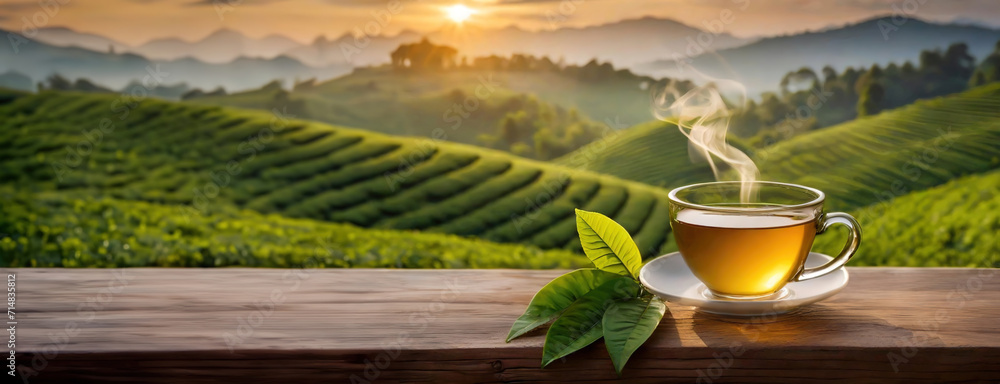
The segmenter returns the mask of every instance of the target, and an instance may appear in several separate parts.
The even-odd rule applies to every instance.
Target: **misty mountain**
[[[213,63],[225,63],[240,57],[255,57],[272,58],[302,45],[297,42],[281,35],[269,35],[259,39],[250,38],[234,30],[220,29],[202,39],[190,42],[177,38],[155,39],[136,47],[100,35],[76,31],[66,27],[49,27],[40,29],[32,39],[59,47],[79,47],[95,51],[107,52],[111,46],[118,53],[128,52],[135,53],[153,60],[174,60],[192,56],[201,61]]]
[[[390,61],[390,53],[402,44],[419,41],[422,37],[418,32],[406,30],[396,35],[371,37],[368,41],[356,40],[351,34],[345,34],[338,38],[331,40],[323,36],[316,38],[311,44],[297,47],[284,53],[309,65],[318,66],[337,64],[351,65],[356,67],[382,64]]]
[[[4,88],[28,91],[34,91],[36,88],[32,78],[16,71],[11,70],[0,74],[0,88]]]
[[[917,19],[905,19],[897,26],[891,17],[882,17],[830,30],[767,38],[743,46],[700,55],[688,62],[694,68],[712,77],[738,80],[744,84],[752,96],[765,91],[776,91],[783,76],[788,72],[809,66],[819,73],[822,67],[828,65],[840,71],[849,66],[866,68],[876,63],[884,65],[890,62],[902,63],[909,60],[916,64],[922,49],[946,49],[948,45],[957,42],[967,43],[972,54],[979,60],[992,51],[994,45],[1000,37],[1000,30],[986,28],[978,26],[930,23]],[[649,75],[685,78],[696,78],[692,71],[683,69],[675,60],[660,60],[633,68],[636,72]]]
[[[440,31],[429,35],[431,40],[456,47],[460,53],[471,57],[493,54],[508,55],[514,53],[524,53],[540,56],[547,56],[555,60],[562,58],[568,63],[581,64],[595,58],[613,63],[617,67],[630,67],[637,64],[672,57],[674,53],[683,54],[687,46],[698,39],[700,33],[711,37],[711,48],[724,49],[742,45],[748,42],[725,33],[715,35],[673,20],[650,17],[628,19],[606,24],[579,28],[563,28],[552,30],[528,31],[513,27],[496,30],[481,30],[468,29],[464,34],[453,31]]]
[[[132,80],[140,80],[147,76],[147,67],[156,69],[158,64],[160,71],[170,74],[164,79],[166,84],[185,82],[195,87],[206,88],[224,87],[229,90],[255,88],[277,79],[289,84],[296,79],[312,78],[327,79],[347,73],[351,68],[344,66],[311,67],[287,56],[280,56],[270,59],[241,57],[227,63],[209,63],[189,57],[175,60],[153,60],[131,53],[112,53],[94,51],[77,47],[60,47],[32,40],[18,45],[16,53],[12,45],[4,44],[0,48],[0,72],[15,70],[39,82],[52,74],[57,73],[69,79],[84,78],[114,89],[120,89]],[[1,35],[7,35],[6,31],[0,31]]]
[[[48,27],[44,28],[39,28],[37,34],[31,38],[51,45],[63,47],[78,47],[96,51],[108,51],[111,46],[117,52],[123,52],[130,48],[128,45],[107,37],[95,34],[76,31],[72,29],[63,27]]]
[[[464,56],[508,55],[518,53],[547,56],[555,60],[563,59],[567,63],[582,64],[594,58],[611,62],[617,67],[625,67],[671,57],[674,52],[680,53],[703,33],[712,37],[711,47],[715,49],[731,48],[749,42],[727,34],[711,35],[699,29],[672,20],[646,17],[587,27],[532,31],[511,27],[499,29],[482,29],[470,25],[446,28],[426,35],[432,42],[454,46]],[[425,36],[409,29],[395,35],[376,36],[361,40],[348,33],[333,39],[321,35],[309,44],[301,44],[284,36],[272,35],[259,39],[250,38],[237,31],[221,29],[198,41],[188,41],[177,38],[163,38],[150,41],[137,47],[127,47],[110,39],[61,28],[58,37],[48,40],[59,46],[78,46],[99,51],[107,51],[109,44],[115,44],[116,52],[128,51],[155,60],[173,60],[190,57],[209,63],[226,63],[238,57],[253,57],[272,58],[283,54],[310,66],[347,65],[358,67],[388,63],[390,53],[402,44],[418,41]]]
[[[514,27],[498,29],[482,29],[469,25],[447,28],[427,34],[427,38],[434,43],[448,45],[457,48],[460,55],[470,57],[486,56],[494,54],[506,56],[516,53],[547,56],[554,60],[564,59],[566,63],[583,64],[593,59],[611,62],[617,67],[625,67],[654,60],[671,57],[674,52],[680,53],[703,31],[672,20],[647,17],[594,26],[537,31],[529,31]],[[338,63],[350,63],[356,66],[389,63],[389,54],[401,44],[415,42],[422,38],[420,33],[405,31],[397,35],[372,37],[369,42],[357,41],[349,33],[331,41],[321,37],[308,46],[297,48],[287,54],[311,65]],[[712,48],[721,49],[742,45],[748,42],[724,33],[712,37]],[[344,54],[345,50],[355,53],[349,58]]]
[[[287,37],[276,35],[270,35],[260,39],[256,39],[248,37],[239,32],[228,29],[220,29],[200,40],[191,42],[176,38],[169,38],[155,39],[139,46],[130,49],[131,52],[137,53],[154,60],[172,60],[187,57],[192,57],[202,61],[213,63],[225,63],[240,57],[254,57],[271,58],[301,45]]]

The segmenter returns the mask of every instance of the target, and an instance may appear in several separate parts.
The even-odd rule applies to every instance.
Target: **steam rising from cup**
[[[681,132],[708,162],[717,180],[722,180],[722,174],[715,161],[716,157],[735,171],[741,182],[740,200],[743,204],[754,202],[756,198],[754,183],[759,177],[759,172],[757,167],[748,155],[729,144],[726,139],[731,113],[720,90],[733,93],[739,106],[746,102],[746,88],[737,81],[712,79],[710,81],[682,94],[673,82],[658,94],[654,94],[653,107],[654,115],[660,120],[676,124]]]

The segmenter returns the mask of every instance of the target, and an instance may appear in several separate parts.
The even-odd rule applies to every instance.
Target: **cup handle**
[[[861,231],[859,223],[851,215],[841,212],[825,214],[822,225],[816,235],[824,233],[830,227],[835,224],[843,224],[850,229],[847,243],[839,254],[829,262],[821,266],[812,268],[805,268],[791,281],[801,281],[816,278],[827,274],[845,265],[852,257],[860,245],[861,237]]]

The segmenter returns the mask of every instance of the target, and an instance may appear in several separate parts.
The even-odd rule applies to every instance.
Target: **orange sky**
[[[102,34],[128,44],[139,44],[154,38],[175,36],[190,40],[198,39],[222,27],[232,28],[254,37],[277,33],[304,42],[310,41],[320,34],[335,37],[373,20],[372,12],[385,11],[392,0],[42,0],[43,3],[63,3],[51,17],[44,17],[38,0],[0,0],[0,27],[20,32],[27,17],[33,25],[68,27],[82,31]],[[499,27],[514,25],[527,29],[547,29],[565,26],[585,26],[650,15],[669,18],[700,27],[703,21],[717,19],[720,11],[727,8],[734,11],[735,20],[726,30],[738,36],[772,35],[818,29],[888,13],[910,1],[917,5],[917,0],[853,0],[843,1],[807,0],[458,0],[399,0],[399,12],[393,16],[384,29],[391,34],[407,28],[422,31],[436,30],[449,23],[441,8],[461,2],[478,11],[468,22],[485,27]],[[914,16],[937,21],[970,20],[1000,26],[1000,2],[988,0],[949,1],[931,0],[918,7]]]

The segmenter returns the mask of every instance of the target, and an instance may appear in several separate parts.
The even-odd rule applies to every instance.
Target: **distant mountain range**
[[[185,82],[199,88],[209,89],[222,86],[230,91],[257,87],[277,79],[289,84],[296,79],[318,78],[329,79],[349,72],[351,67],[343,65],[331,65],[320,67],[308,66],[285,55],[271,58],[254,58],[240,57],[225,63],[210,63],[189,56],[170,60],[153,60],[137,54],[93,50],[75,46],[58,46],[29,39],[17,45],[0,44],[0,73],[7,73],[2,80],[16,84],[24,84],[24,77],[30,78],[33,83],[42,81],[50,75],[57,73],[69,79],[84,78],[113,89],[120,89],[133,80],[141,80],[147,76],[147,67],[155,69],[159,65],[160,71],[170,74],[163,79],[165,85]],[[102,44],[111,40],[102,41],[89,36],[85,40],[69,39],[64,30],[47,35],[72,45]],[[0,35],[8,37],[8,32],[0,30]]]
[[[390,36],[374,36],[368,41],[355,39],[350,33],[332,39],[320,36],[307,45],[283,36],[272,35],[259,39],[250,38],[236,31],[221,29],[197,41],[188,41],[176,38],[156,39],[135,47],[130,47],[113,39],[93,34],[77,32],[67,28],[42,28],[35,39],[52,45],[67,47],[74,46],[100,51],[131,52],[155,60],[172,60],[189,57],[210,63],[226,63],[240,57],[272,58],[283,54],[311,66],[345,65],[366,66],[389,62],[389,53],[404,43],[415,42],[426,36],[435,43],[454,46],[464,56],[503,55],[523,53],[548,56],[554,60],[563,59],[568,63],[582,64],[594,58],[611,62],[617,67],[629,66],[672,56],[671,52],[680,52],[703,31],[672,20],[647,17],[582,28],[564,28],[542,31],[528,31],[513,27],[498,29],[479,29],[469,26],[458,29],[443,29],[425,35],[409,30]],[[724,33],[714,36],[713,49],[723,49],[741,45],[749,42]]]
[[[76,31],[72,29],[63,27],[46,27],[44,28],[39,28],[37,34],[31,38],[37,41],[43,42],[51,45],[63,47],[78,47],[96,51],[109,51],[113,49],[116,52],[124,52],[132,47],[120,42],[107,37],[95,34]]]
[[[849,66],[865,68],[877,63],[883,65],[893,62],[901,64],[908,60],[917,64],[920,52],[927,49],[946,49],[951,43],[962,42],[968,44],[971,52],[979,61],[988,54],[1000,38],[1000,31],[980,26],[930,23],[917,19],[906,19],[897,25],[890,17],[872,19],[838,28],[792,35],[765,38],[750,44],[693,57],[688,64],[695,69],[715,78],[735,79],[743,83],[753,96],[761,92],[777,90],[783,76],[788,72],[804,67],[809,67],[819,73],[823,66],[829,65],[839,71]],[[634,71],[647,75],[686,78],[695,78],[694,74],[673,60],[659,60],[634,67]]]
[[[456,47],[461,54],[472,56],[495,54],[525,53],[540,56],[548,56],[554,60],[562,58],[568,63],[584,63],[592,59],[611,62],[617,67],[628,67],[658,59],[672,57],[674,53],[683,53],[688,45],[697,40],[700,33],[712,36],[712,49],[724,49],[743,45],[752,41],[737,38],[725,33],[714,36],[700,29],[683,24],[674,20],[645,17],[637,19],[629,19],[607,24],[577,28],[562,28],[553,30],[527,31],[515,27],[493,30],[440,31],[429,35],[431,40],[443,42]]]
[[[272,80],[316,77],[323,79],[345,73],[352,68],[382,64],[389,61],[389,54],[400,45],[427,37],[433,42],[455,46],[462,56],[473,57],[494,54],[524,53],[548,57],[570,64],[581,64],[596,58],[644,75],[699,80],[692,72],[682,70],[672,58],[685,53],[704,31],[672,20],[647,17],[594,26],[538,31],[528,31],[513,27],[498,29],[479,29],[469,26],[439,30],[425,35],[409,30],[390,36],[377,36],[358,41],[349,33],[333,39],[320,36],[307,45],[279,35],[253,39],[233,30],[221,29],[196,42],[170,38],[158,39],[133,47],[111,38],[60,27],[39,29],[34,47],[25,47],[27,55],[12,55],[9,44],[0,50],[0,73],[13,70],[39,81],[55,71],[69,77],[85,77],[115,89],[140,75],[147,62],[157,62],[174,69],[180,80],[204,89],[222,86],[230,91],[257,87]],[[690,65],[712,77],[733,79],[743,82],[753,97],[764,91],[775,91],[786,72],[809,66],[818,72],[827,64],[840,71],[848,66],[861,67],[918,59],[921,49],[943,49],[953,42],[965,42],[978,58],[985,57],[1000,37],[1000,30],[975,25],[930,23],[916,19],[894,20],[885,16],[839,27],[830,27],[811,32],[752,40],[736,38],[727,34],[712,35],[711,52],[690,58]]]
[[[419,41],[423,36],[415,31],[406,30],[398,34],[391,36],[376,36],[366,40],[356,40],[351,34],[345,34],[333,40],[328,39],[324,36],[317,37],[311,44],[297,46],[284,53],[309,65],[318,66],[335,64],[344,65],[350,65],[355,67],[376,65],[390,62],[390,53],[402,44]]]
[[[220,29],[198,41],[187,41],[176,38],[166,38],[153,40],[128,50],[151,59],[164,60],[170,60],[188,57],[211,63],[226,63],[241,57],[266,58],[274,58],[301,45],[297,42],[287,37],[276,35],[270,35],[260,39],[250,38],[236,31],[228,29]],[[322,66],[333,63],[317,63],[316,66]]]

